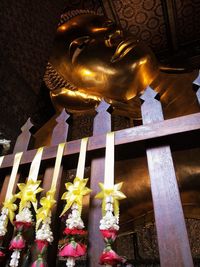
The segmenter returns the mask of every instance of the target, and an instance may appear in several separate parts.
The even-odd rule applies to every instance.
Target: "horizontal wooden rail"
[[[200,130],[200,113],[196,113],[189,115],[175,118],[155,123],[139,126],[117,131],[115,133],[115,145],[125,144],[139,141],[143,141],[156,138],[168,136],[180,133],[185,133],[191,131]],[[105,147],[106,134],[102,134],[97,136],[93,136],[89,138],[88,151],[100,149]],[[64,152],[64,156],[79,153],[81,139],[73,141],[68,142]],[[57,150],[57,146],[51,146],[44,149],[42,160],[46,160],[51,159],[56,157]],[[31,163],[37,150],[35,149],[24,152],[21,164],[26,164]],[[14,154],[6,155],[1,167],[2,168],[12,167],[13,164]]]

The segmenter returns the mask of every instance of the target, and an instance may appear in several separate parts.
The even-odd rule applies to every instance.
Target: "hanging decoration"
[[[15,236],[11,241],[9,249],[12,251],[11,258],[9,265],[11,267],[19,267],[20,252],[24,249],[26,245],[26,241],[24,238],[24,232],[28,230],[33,224],[33,215],[31,211],[31,204],[36,212],[37,210],[37,202],[36,195],[43,190],[39,187],[41,182],[42,181],[37,181],[43,150],[43,148],[38,148],[37,152],[31,165],[27,181],[26,183],[18,183],[18,187],[20,191],[13,197],[21,199],[20,200],[18,213],[14,222],[15,228]]]
[[[0,156],[0,168],[2,164],[4,159],[4,156]]]
[[[107,134],[106,141],[105,169],[104,184],[99,183],[100,189],[101,187],[101,192],[96,195],[95,198],[102,199],[102,218],[100,222],[100,230],[105,242],[105,248],[103,252],[100,257],[100,264],[106,266],[106,267],[115,266],[119,263],[126,261],[116,253],[112,248],[112,246],[117,236],[117,233],[119,229],[119,201],[127,197],[120,191],[123,183],[114,184],[114,132],[112,132]]]
[[[14,203],[16,199],[17,198],[13,196],[13,191],[19,166],[20,162],[23,152],[22,152],[15,154],[13,166],[10,178],[8,184],[7,190],[1,211],[0,220],[0,240],[1,244],[0,251],[0,258],[4,257],[5,255],[2,245],[3,244],[4,236],[6,235],[7,231],[7,227],[9,220],[13,225],[13,221],[15,214],[16,209],[17,211],[17,205],[15,204]],[[3,159],[3,157],[1,157],[0,160],[0,166],[1,166]]]
[[[62,217],[70,208],[72,213],[69,213],[66,222],[66,227],[64,233],[66,237],[64,246],[61,247],[59,251],[59,256],[65,258],[67,267],[71,267],[75,266],[75,259],[86,254],[86,244],[85,240],[87,232],[83,230],[85,226],[82,220],[81,216],[83,201],[83,197],[92,191],[86,186],[88,179],[84,179],[84,173],[86,152],[87,148],[88,138],[83,138],[81,141],[81,145],[76,176],[72,184],[69,182],[65,184],[67,191],[63,194],[62,199],[67,201],[61,214]]]
[[[51,228],[51,221],[52,209],[56,202],[55,197],[56,186],[57,184],[63,153],[65,147],[65,143],[61,143],[58,147],[54,170],[50,189],[46,194],[46,196],[41,198],[40,203],[41,207],[37,210],[36,217],[36,241],[35,239],[36,245],[35,258],[36,258],[31,267],[38,267],[47,266],[46,259],[47,255],[47,251],[48,245],[52,243],[53,241],[53,234]]]

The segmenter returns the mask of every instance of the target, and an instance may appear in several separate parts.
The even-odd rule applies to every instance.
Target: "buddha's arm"
[[[101,98],[92,94],[88,94],[84,92],[77,90],[73,90],[70,88],[63,87],[50,91],[50,95],[53,103],[57,110],[58,109],[65,107],[69,110],[78,110],[76,111],[83,110],[94,109],[94,108],[101,100]]]

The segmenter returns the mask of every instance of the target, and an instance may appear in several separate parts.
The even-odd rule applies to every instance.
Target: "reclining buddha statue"
[[[123,31],[107,18],[95,14],[91,11],[76,10],[62,15],[56,34],[51,54],[44,78],[46,84],[50,91],[50,96],[55,108],[58,112],[64,108],[71,113],[86,112],[94,109],[103,98],[119,111],[125,111],[126,115],[136,119],[140,117],[138,102],[138,97],[145,89],[149,85],[160,93],[165,118],[171,118],[192,113],[199,112],[199,107],[192,86],[192,82],[197,76],[197,71],[186,73],[184,69],[165,67],[160,65],[153,53],[143,42]],[[127,161],[125,165],[124,161],[116,163],[116,178],[125,177],[124,193],[128,196],[124,210],[122,206],[122,220],[126,221],[149,212],[152,208],[152,203],[150,191],[150,185],[145,157]],[[175,165],[183,202],[187,216],[200,217],[200,205],[199,195],[200,185],[198,177],[200,158],[198,149],[187,153],[178,152],[174,153]],[[36,135],[36,146],[47,145],[51,125],[49,121]]]
[[[181,89],[174,90],[174,84],[169,84],[169,80],[177,80],[177,74],[168,74],[165,72],[181,72],[183,69],[162,66],[158,63],[154,54],[143,42],[123,31],[110,20],[102,16],[96,15],[91,11],[86,11],[78,10],[65,13],[61,18],[57,31],[51,55],[44,79],[48,88],[49,88],[52,101],[56,109],[67,108],[68,111],[73,112],[82,111],[92,109],[97,105],[102,98],[109,102],[118,109],[130,111],[130,116],[139,116],[136,103],[138,95],[145,90],[148,85],[153,85],[154,89],[160,93],[163,97],[162,102],[168,106],[177,98],[179,98],[179,104],[184,105],[186,100],[184,96],[185,87],[181,86]],[[187,106],[190,105],[190,109],[195,113],[194,101],[191,100],[192,90],[187,94]],[[191,78],[188,74],[182,74],[181,78],[183,86],[187,77],[190,77],[189,83],[190,87],[192,82]],[[176,106],[174,112],[178,112]]]

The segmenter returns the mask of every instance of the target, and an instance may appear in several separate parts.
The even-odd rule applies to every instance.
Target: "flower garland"
[[[0,220],[0,246],[1,244],[0,249],[0,260],[2,260],[5,256],[3,245],[4,236],[5,236],[7,231],[8,217],[8,209],[3,207],[1,211]]]
[[[67,202],[62,212],[61,216],[68,211],[71,207],[71,212],[68,216],[66,220],[66,227],[63,233],[66,235],[65,242],[66,242],[64,246],[60,248],[59,252],[59,256],[66,258],[66,266],[71,267],[75,266],[75,258],[82,256],[86,254],[86,250],[85,237],[87,233],[83,228],[85,227],[83,222],[81,218],[82,205],[82,201],[83,197],[92,191],[86,186],[88,179],[81,179],[77,177],[74,179],[74,183],[66,183],[65,186],[68,191],[62,195],[62,199],[66,200]]]
[[[102,190],[101,192],[96,195],[96,198],[103,199],[102,210],[103,217],[102,218],[100,222],[100,231],[104,239],[105,244],[105,248],[101,256],[100,257],[100,263],[101,265],[110,266],[115,266],[119,263],[124,262],[124,260],[122,257],[118,256],[116,252],[112,249],[112,245],[116,239],[117,233],[119,229],[119,201],[127,197],[120,191],[120,190],[122,186],[122,183],[121,183],[114,185],[113,189],[106,189],[103,184],[100,183],[99,185]]]
[[[15,204],[14,203],[16,199],[16,197],[12,196],[11,198],[7,200],[3,203],[3,207],[1,211],[0,220],[0,238],[2,238],[6,235],[7,231],[8,220],[9,222],[9,219],[12,224],[15,215],[15,211],[17,210],[17,205]]]
[[[52,210],[55,204],[56,204],[55,195],[55,190],[58,180],[61,162],[64,149],[66,144],[62,143],[58,145],[58,147],[57,154],[55,164],[50,190],[46,193],[46,196],[41,198],[40,203],[41,207],[37,210],[36,219],[36,239],[35,241],[36,245],[35,256],[35,260],[32,264],[31,267],[40,267],[47,266],[46,257],[47,259],[47,249],[49,245],[53,242],[53,234],[51,228],[51,222]]]
[[[116,253],[112,248],[112,246],[116,238],[119,227],[119,201],[127,197],[120,191],[123,183],[122,182],[114,185],[114,133],[112,132],[107,134],[106,139],[106,148],[105,165],[105,169],[104,184],[99,183],[100,189],[101,187],[101,192],[96,195],[95,198],[102,199],[102,218],[100,222],[100,230],[105,242],[105,248],[102,253],[100,257],[100,264],[107,266],[105,267],[115,266],[119,263],[126,261]]]
[[[0,245],[1,243],[0,252],[0,259],[2,259],[5,255],[4,250],[2,246],[3,244],[5,234],[6,236],[8,223],[10,221],[13,225],[13,221],[15,216],[15,212],[17,209],[17,205],[15,204],[14,203],[16,199],[16,197],[12,194],[19,166],[20,162],[23,152],[20,152],[15,155],[14,160],[12,171],[10,177],[8,184],[7,190],[1,211],[0,220]],[[2,160],[2,156],[0,159],[0,165],[1,165],[3,158]]]
[[[9,265],[11,267],[18,267],[19,263],[20,256],[20,252],[24,249],[26,245],[26,241],[24,238],[24,234],[33,224],[33,216],[31,210],[32,205],[36,213],[37,209],[37,202],[36,195],[43,190],[40,186],[41,181],[37,181],[43,150],[43,148],[39,148],[31,164],[29,173],[28,178],[26,183],[18,183],[19,192],[14,196],[20,199],[19,208],[18,213],[14,222],[15,228],[15,237],[11,240],[9,248],[12,251],[11,258]]]
[[[67,201],[61,214],[62,217],[71,207],[71,213],[69,213],[65,223],[66,225],[64,232],[63,232],[66,237],[65,239],[65,243],[59,250],[59,256],[66,259],[66,266],[71,267],[75,266],[75,259],[82,256],[86,254],[86,242],[85,238],[87,233],[84,229],[84,224],[81,217],[83,197],[92,191],[86,186],[88,179],[83,179],[84,173],[85,161],[87,146],[88,138],[84,138],[81,140],[81,144],[79,157],[76,175],[76,177],[72,183],[69,182],[65,184],[67,191],[63,194],[62,199]]]
[[[56,202],[54,198],[55,192],[55,190],[51,190],[46,193],[46,197],[41,198],[40,203],[42,207],[37,210],[37,214],[36,216],[37,220],[36,227],[36,241],[35,239],[36,245],[36,259],[31,266],[32,267],[40,267],[45,266],[48,264],[46,263],[47,251],[48,245],[52,243],[53,241],[53,234],[51,230],[51,211]],[[41,228],[38,228],[40,224],[41,224]]]
[[[36,194],[42,191],[43,189],[39,187],[41,181],[34,181],[31,179],[29,179],[26,184],[22,183],[17,185],[20,190],[21,191],[19,193],[15,195],[15,197],[20,199],[19,210],[18,214],[16,216],[16,220],[14,221],[15,229],[15,235],[13,239],[11,241],[9,248],[13,252],[11,256],[11,260],[9,266],[12,267],[17,267],[19,263],[21,249],[22,250],[26,247],[26,242],[24,238],[24,232],[28,230],[33,224],[33,216],[31,210],[31,203],[36,211],[37,203]]]
[[[13,196],[8,200],[7,200],[3,203],[3,207],[1,211],[0,220],[0,240],[1,244],[0,251],[0,258],[1,260],[4,256],[5,257],[4,249],[2,246],[4,238],[7,232],[7,227],[9,220],[13,225],[13,221],[15,214],[16,209],[17,211],[17,205],[13,202],[17,199]]]

